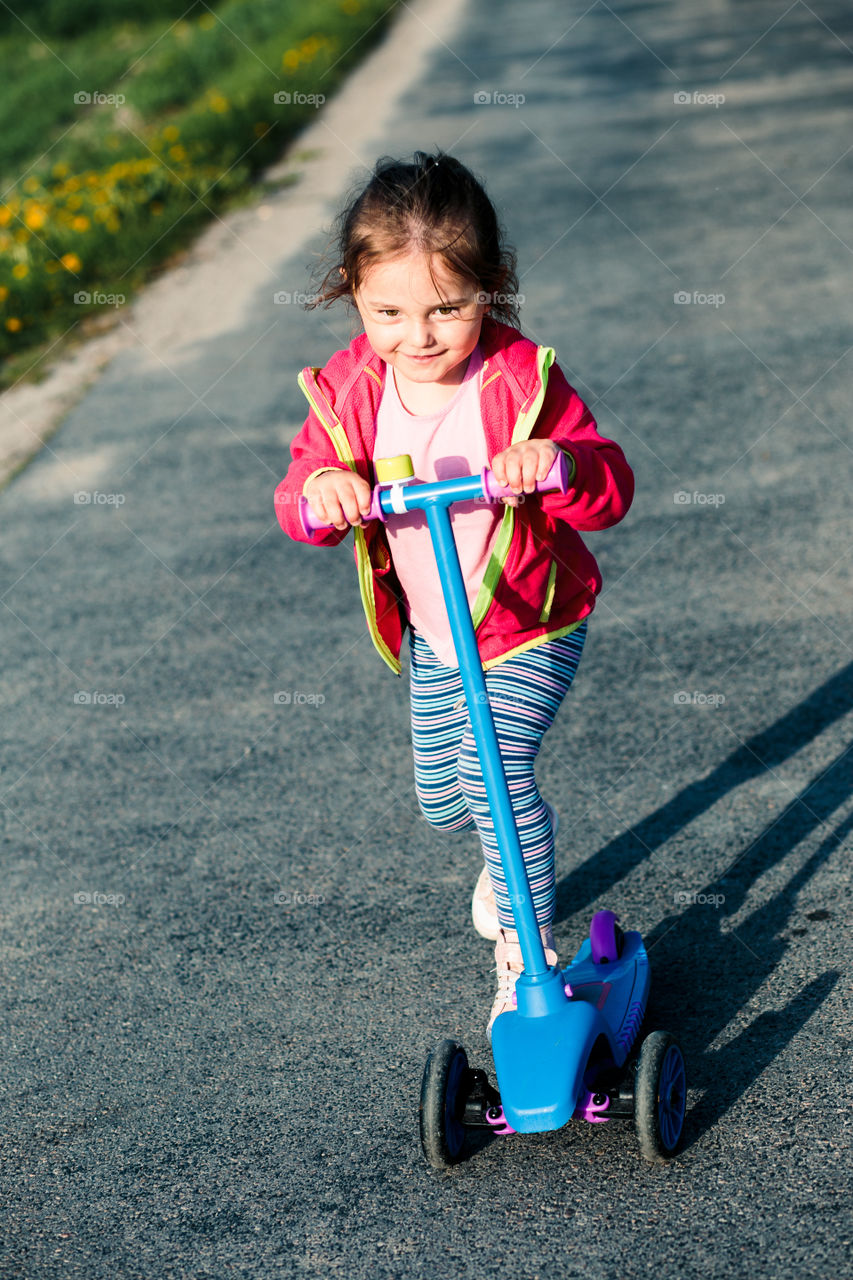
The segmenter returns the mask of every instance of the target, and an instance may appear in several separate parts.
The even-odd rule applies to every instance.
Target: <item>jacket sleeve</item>
[[[275,489],[275,507],[277,518],[284,532],[294,540],[314,546],[335,546],[344,539],[349,531],[319,530],[309,537],[303,529],[299,516],[299,501],[306,483],[316,472],[326,469],[348,469],[337,456],[327,433],[311,409],[305,423],[291,444],[292,461],[285,476]]]
[[[534,438],[549,438],[569,453],[574,464],[574,472],[567,494],[543,494],[542,509],[553,519],[562,520],[579,531],[601,530],[616,524],[624,517],[630,507],[634,492],[634,477],[621,448],[617,443],[600,435],[592,414],[556,364],[551,367],[545,399],[532,434]]]

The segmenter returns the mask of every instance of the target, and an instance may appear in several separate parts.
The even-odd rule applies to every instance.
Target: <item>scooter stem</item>
[[[425,500],[423,505],[432,539],[458,663],[491,813],[493,818],[528,982],[550,974],[536,918],[493,718],[448,508],[439,501]]]

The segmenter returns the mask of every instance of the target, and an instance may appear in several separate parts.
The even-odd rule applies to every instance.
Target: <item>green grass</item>
[[[0,83],[0,386],[7,386],[52,345],[92,329],[92,313],[115,314],[114,298],[127,298],[213,214],[244,198],[260,171],[279,157],[290,139],[316,115],[318,95],[327,97],[383,30],[393,6],[386,0],[223,0],[218,5],[171,0],[32,0],[22,13],[29,31],[0,6],[0,61],[17,72]]]

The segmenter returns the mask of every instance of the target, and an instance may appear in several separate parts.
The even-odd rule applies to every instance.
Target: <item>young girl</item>
[[[592,415],[554,362],[554,351],[526,339],[517,328],[515,257],[501,239],[494,209],[478,180],[449,155],[416,153],[412,164],[384,159],[339,219],[338,259],[323,281],[317,300],[327,305],[344,297],[356,307],[365,331],[321,368],[304,368],[298,379],[311,409],[292,445],[293,462],[275,494],[279,522],[292,539],[307,542],[298,517],[298,498],[304,494],[317,516],[332,526],[309,541],[334,546],[353,528],[358,579],[369,632],[382,658],[398,676],[403,635],[409,631],[415,788],[424,817],[439,830],[476,830],[486,859],[471,904],[476,931],[495,942],[498,986],[487,1028],[510,1005],[522,959],[425,518],[417,511],[384,523],[364,520],[375,481],[373,459],[410,454],[418,480],[429,481],[476,473],[486,464],[517,496],[503,504],[463,503],[451,508],[453,527],[547,963],[557,963],[553,940],[555,811],[539,795],[533,769],[541,741],[574,678],[601,579],[595,561],[577,532],[615,525],[627,511],[633,495],[633,476],[618,445],[599,435]],[[523,501],[550,469],[559,449],[569,457],[570,489]]]

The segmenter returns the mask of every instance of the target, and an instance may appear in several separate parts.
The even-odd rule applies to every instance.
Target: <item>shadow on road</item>
[[[689,1143],[715,1124],[784,1049],[824,1001],[842,975],[832,968],[813,978],[780,1009],[764,1011],[719,1048],[710,1048],[730,1024],[737,1022],[752,997],[778,967],[789,943],[785,934],[801,891],[853,828],[853,814],[832,829],[832,815],[851,793],[851,748],[847,747],[800,792],[736,858],[723,874],[707,884],[684,913],[663,919],[646,938],[653,969],[653,1003],[663,1025],[679,1034],[687,1057],[690,1083],[702,1096],[688,1117],[685,1140]],[[846,713],[853,702],[853,662],[825,682],[802,703],[730,755],[708,777],[689,786],[565,878],[558,887],[558,918],[578,909],[579,901],[591,902],[688,823],[740,784],[789,758]],[[821,826],[828,833],[808,859],[777,893],[731,927],[728,923],[739,912],[751,887]],[[707,904],[722,894],[725,916]],[[825,921],[832,913],[820,909],[805,918]]]

